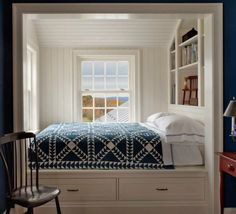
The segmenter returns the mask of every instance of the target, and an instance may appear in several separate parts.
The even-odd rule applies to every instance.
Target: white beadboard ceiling
[[[114,17],[110,19],[106,17],[101,17],[93,19],[79,18],[75,16],[71,17],[67,16],[66,17],[60,16],[59,18],[47,15],[42,15],[36,16],[32,19],[40,46],[45,47],[164,47],[168,46],[172,38],[179,19],[175,18],[151,18],[131,19],[124,17]]]

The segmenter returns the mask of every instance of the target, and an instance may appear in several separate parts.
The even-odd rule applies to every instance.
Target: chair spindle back
[[[38,182],[39,178],[38,177],[38,155],[37,153],[38,147],[35,134],[30,132],[20,132],[16,133],[13,133],[5,135],[0,138],[0,157],[2,160],[6,173],[8,185],[8,193],[11,197],[12,192],[19,188],[30,186],[33,187],[34,185],[38,188],[39,183]],[[28,166],[28,148],[35,150],[35,171],[36,175],[35,180],[35,185],[33,182],[33,170],[32,164],[29,165],[30,169],[30,173],[29,176],[27,172]],[[13,151],[13,160],[7,160],[7,155],[9,144]]]

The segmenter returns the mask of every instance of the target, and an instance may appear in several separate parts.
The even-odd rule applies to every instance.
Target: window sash
[[[93,112],[93,123],[96,119],[95,114],[95,110],[104,110],[104,122],[119,122],[119,112],[123,110],[127,110],[128,117],[127,120],[123,120],[123,122],[130,122],[131,120],[131,95],[125,91],[115,91],[114,93],[108,92],[103,92],[100,92],[99,93],[95,92],[90,93],[86,92],[82,92],[80,96],[81,102],[81,107],[80,105],[81,113],[81,121],[83,121],[83,111],[86,110],[92,110]],[[111,113],[107,116],[107,110],[114,110],[116,111],[116,121],[107,121],[107,118]],[[91,95],[92,97],[92,106],[86,106],[88,107],[83,106],[83,96],[87,96]],[[95,106],[95,102],[96,96],[99,97],[103,97],[104,99],[104,106]],[[107,106],[107,98],[110,97],[116,97],[116,106]],[[119,105],[119,98],[123,98],[121,97],[127,97],[128,99],[128,105],[126,106]],[[112,112],[113,115],[115,112]]]
[[[108,116],[111,116],[111,114],[116,114],[116,122],[120,121],[119,120],[119,114],[123,109],[123,111],[127,110],[128,117],[126,122],[131,122],[131,98],[130,83],[131,79],[130,62],[129,60],[118,60],[120,59],[112,60],[99,60],[93,59],[95,60],[86,60],[80,61],[80,66],[81,70],[80,75],[80,107],[81,111],[80,113],[82,122],[84,119],[84,112],[87,110],[91,110],[93,113],[92,120],[96,122],[96,117],[95,112],[100,110],[103,118],[104,118],[104,122],[108,122]],[[93,100],[92,101],[92,106],[86,106],[88,107],[83,106],[83,95],[91,95]],[[119,106],[119,97],[121,97],[126,94],[128,98],[128,106]],[[110,96],[108,95],[116,97],[116,106],[107,106],[107,98]],[[101,106],[95,106],[95,102],[96,96],[100,96],[104,98],[104,106],[100,107]],[[95,83],[96,78],[101,78],[103,88],[97,90]],[[95,67],[96,63],[101,63],[100,65],[102,69],[100,71],[101,74],[97,73],[96,75]],[[127,82],[125,82],[125,88],[119,86],[123,83],[119,83],[119,78],[127,78]],[[112,78],[115,83],[115,88],[108,84],[109,78]],[[88,78],[87,83],[89,88],[84,88],[83,84],[84,78]],[[107,67],[109,63],[114,67],[110,70]],[[108,114],[110,110],[114,110],[114,112]],[[87,114],[89,114],[89,119],[91,119],[91,112]],[[122,71],[122,62],[124,67]],[[87,66],[86,68],[82,66]]]
[[[78,122],[82,120],[81,107],[81,78],[82,70],[81,63],[84,61],[127,61],[129,64],[129,82],[130,104],[130,122],[140,121],[140,86],[139,88],[140,82],[140,52],[138,49],[124,50],[107,50],[109,49],[103,50],[78,50],[72,50],[73,58],[73,106],[72,110],[73,112],[72,116],[74,122]],[[90,93],[93,91],[89,90],[84,92]],[[120,74],[124,74],[121,70]],[[92,74],[89,72],[86,74]],[[110,74],[115,74],[111,72]],[[119,94],[121,91],[119,89]],[[112,93],[115,91],[111,91]]]
[[[127,60],[82,60],[80,65],[81,69],[80,80],[81,90],[88,91],[97,91],[99,90],[95,88],[95,83],[96,78],[101,78],[103,82],[103,89],[101,89],[102,91],[119,90],[129,90],[130,88],[130,76],[131,78],[130,71],[130,62]],[[99,63],[97,62],[102,62],[103,64],[103,74],[95,74],[95,63]],[[119,74],[119,64],[124,63],[124,62],[128,64],[127,73],[128,74]],[[107,74],[107,64],[109,63],[115,63],[115,74],[113,75]],[[83,68],[85,64],[86,63],[91,63],[91,74],[84,74],[83,72]],[[126,78],[128,79],[127,84],[127,88],[121,87],[120,88],[119,82],[119,78]],[[83,88],[83,78],[90,78],[91,88]],[[109,87],[107,83],[110,82],[106,80],[109,78],[114,78],[115,80],[115,87],[112,89],[107,88]]]

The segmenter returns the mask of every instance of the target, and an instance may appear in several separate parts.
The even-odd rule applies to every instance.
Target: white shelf
[[[173,73],[177,70],[175,69],[171,69],[170,72]]]
[[[169,53],[173,54],[176,53],[176,50],[174,50]]]
[[[184,42],[179,44],[179,47],[183,47],[193,43],[197,41],[198,41],[198,35],[196,35],[192,37]]]
[[[192,70],[197,70],[198,62],[194,62],[194,63],[179,67],[179,71]]]

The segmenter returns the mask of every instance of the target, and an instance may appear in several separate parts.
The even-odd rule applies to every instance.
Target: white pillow
[[[164,117],[160,117],[158,118],[153,122],[156,127],[165,133],[166,141],[168,143],[181,143],[185,142],[200,143],[204,143],[204,136],[205,134],[204,125],[195,120],[192,119],[186,116],[175,114],[171,115],[169,115]]]
[[[151,115],[147,118],[147,122],[151,122],[152,123],[157,119],[161,117],[168,116],[168,115],[172,115],[174,113],[164,112],[159,112]]]

